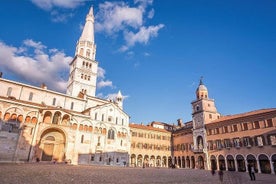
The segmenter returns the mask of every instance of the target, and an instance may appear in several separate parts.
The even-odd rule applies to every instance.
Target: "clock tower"
[[[205,124],[207,124],[211,122],[216,119],[218,119],[220,115],[219,114],[216,109],[214,99],[210,99],[208,96],[208,92],[207,87],[203,84],[202,77],[201,77],[198,88],[197,87],[196,94],[196,100],[195,100],[191,103],[192,105],[193,111],[192,115],[193,127],[193,136],[194,148],[194,152],[203,152],[203,150],[207,148],[206,133]]]
[[[81,96],[86,95],[91,96],[95,96],[96,91],[97,71],[98,67],[98,63],[95,59],[96,51],[96,47],[94,39],[94,22],[93,7],[91,7],[86,17],[86,22],[84,26],[83,31],[80,38],[77,43],[76,47],[75,56],[73,60],[70,64],[70,72],[67,89],[67,94],[71,96],[78,97],[81,92]]]

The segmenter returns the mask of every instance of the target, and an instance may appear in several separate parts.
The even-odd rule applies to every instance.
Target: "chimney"
[[[183,127],[183,123],[182,119],[178,119],[177,122],[179,127]]]

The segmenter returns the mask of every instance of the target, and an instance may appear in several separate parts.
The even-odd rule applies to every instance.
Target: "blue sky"
[[[0,7],[0,71],[4,72],[4,78],[39,86],[44,81],[51,90],[65,91],[69,68],[68,64],[74,55],[76,43],[79,38],[85,21],[85,17],[92,4],[94,8],[96,28],[95,38],[97,46],[96,59],[99,63],[99,70],[97,96],[104,98],[111,97],[120,90],[125,97],[124,104],[124,109],[131,117],[130,122],[147,124],[152,121],[160,121],[170,123],[176,123],[177,118],[182,118],[184,122],[191,120],[191,103],[195,98],[195,92],[201,76],[209,91],[209,97],[215,99],[218,111],[224,115],[241,113],[258,109],[275,107],[276,97],[276,61],[276,1],[271,0],[263,1],[246,0],[242,1],[236,0],[204,0],[182,1],[178,0],[164,1],[151,0],[107,1],[102,1],[26,0],[3,0]]]

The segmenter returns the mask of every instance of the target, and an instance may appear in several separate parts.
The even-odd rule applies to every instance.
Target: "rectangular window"
[[[273,124],[272,119],[268,119],[267,121],[266,119],[266,127],[273,127]]]
[[[31,92],[30,91],[29,97],[29,101],[32,101],[33,97],[33,93]]]
[[[270,143],[272,146],[276,146],[276,135],[270,135],[269,137]]]
[[[225,139],[224,142],[226,148],[230,148],[231,147],[231,143],[230,139]]]
[[[212,114],[209,114],[209,119],[212,119]]]
[[[259,121],[254,121],[254,127],[255,129],[259,129],[260,127]]]
[[[104,114],[102,114],[102,121],[104,121]]]
[[[224,126],[224,133],[228,133],[228,127],[226,126]]]
[[[208,144],[209,150],[213,150],[213,141],[208,141]]]
[[[245,147],[249,147],[253,146],[252,143],[253,145],[252,140],[250,137],[244,137],[243,139],[243,143]]]
[[[116,124],[118,124],[118,117],[116,117]]]
[[[237,125],[233,125],[233,132],[237,132],[238,130]]]
[[[74,102],[71,102],[71,106],[70,109],[73,110],[74,106]]]
[[[97,120],[97,113],[95,113],[95,120]]]
[[[216,140],[216,148],[218,149],[222,149],[222,147],[221,140]]]
[[[122,125],[124,125],[124,119],[122,119]]]
[[[264,140],[262,136],[256,136],[255,139],[255,144],[258,146],[264,146]]]
[[[52,105],[55,106],[56,102],[56,98],[53,98]]]
[[[241,124],[243,125],[243,130],[245,130],[243,131],[248,130],[248,124],[246,123]]]
[[[219,128],[216,128],[215,130],[215,134],[219,134]]]
[[[233,141],[234,147],[239,148],[240,146],[240,139],[238,138],[234,138]]]

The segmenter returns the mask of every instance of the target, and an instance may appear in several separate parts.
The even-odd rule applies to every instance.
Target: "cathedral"
[[[124,165],[128,164],[128,158],[130,146],[129,115],[124,112],[123,107],[123,97],[120,91],[119,91],[115,100],[106,100],[95,97],[97,76],[98,63],[95,59],[96,53],[96,46],[94,38],[94,18],[93,9],[92,7],[86,17],[86,21],[81,35],[76,45],[76,49],[74,58],[70,64],[70,72],[66,94],[48,90],[45,84],[38,87],[0,78],[0,155],[0,162],[31,162],[35,161],[40,162],[46,161],[57,162],[65,162],[75,164]]]

